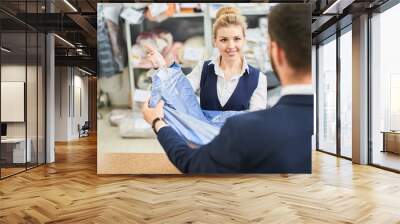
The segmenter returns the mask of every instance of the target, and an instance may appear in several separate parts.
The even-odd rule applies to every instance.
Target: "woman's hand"
[[[144,116],[145,121],[151,125],[153,120],[158,117],[160,118],[164,118],[164,114],[163,109],[164,105],[164,101],[160,100],[160,101],[156,106],[155,108],[151,108],[148,106],[149,102],[149,99],[145,101],[142,108],[143,118]]]
[[[151,45],[145,44],[144,46],[147,52],[146,59],[148,59],[151,63],[154,69],[155,68],[166,67],[167,65],[167,64],[163,56],[153,47]]]

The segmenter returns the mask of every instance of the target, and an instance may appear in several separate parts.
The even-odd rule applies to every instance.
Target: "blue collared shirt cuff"
[[[179,64],[174,61],[169,67],[169,68],[173,68],[178,69],[181,67]]]

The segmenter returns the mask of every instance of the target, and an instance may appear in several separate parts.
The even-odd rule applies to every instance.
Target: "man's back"
[[[236,132],[232,138],[240,138],[233,146],[241,156],[241,163],[240,172],[259,173],[311,173],[311,138],[313,131],[313,95],[288,95],[282,97],[276,106],[268,110],[264,110],[239,116],[234,117],[229,121]]]
[[[210,143],[197,149],[188,150],[187,146],[172,128],[161,128],[158,138],[174,165],[183,172],[194,173],[311,173],[311,140],[313,125],[313,95],[288,95],[282,97],[277,104],[271,109],[253,112],[233,117],[227,120],[219,135]]]

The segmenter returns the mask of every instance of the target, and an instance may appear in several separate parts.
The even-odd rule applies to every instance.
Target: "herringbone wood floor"
[[[57,144],[56,163],[40,167],[7,179],[0,181],[0,223],[174,223],[375,223],[400,223],[400,175],[371,167],[354,165],[348,161],[318,152],[313,153],[313,175],[248,175],[214,176],[132,176],[128,175],[110,176],[96,176],[96,137],[91,137],[67,144]]]

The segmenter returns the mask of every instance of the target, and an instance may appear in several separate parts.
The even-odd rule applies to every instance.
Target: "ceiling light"
[[[324,11],[322,14],[342,14],[344,9],[354,2],[354,0],[337,0],[325,10]]]
[[[56,34],[54,34],[55,36],[56,37],[61,40],[68,45],[74,48],[75,48],[75,45],[74,45],[65,39],[60,36]]]
[[[69,0],[64,0],[64,1],[73,11],[78,12],[78,10],[69,2],[67,1]]]
[[[87,71],[82,69],[78,67],[78,69],[84,73],[89,75],[89,76],[93,75]]]
[[[5,52],[8,53],[10,53],[12,51],[4,47],[1,47],[0,49]]]

